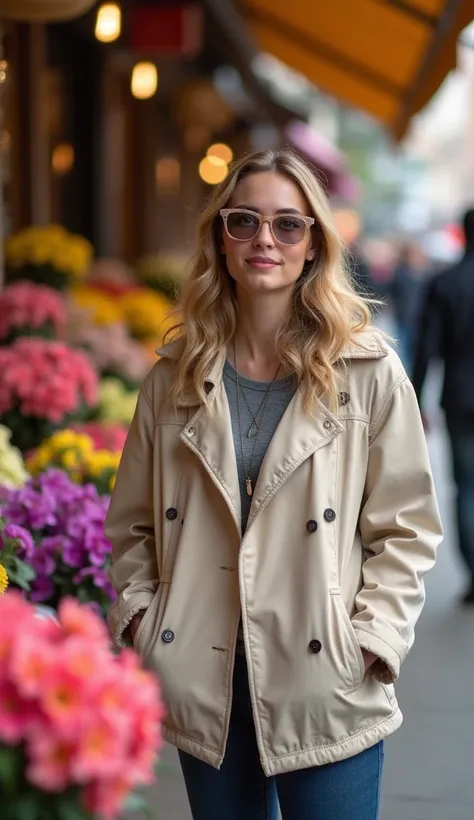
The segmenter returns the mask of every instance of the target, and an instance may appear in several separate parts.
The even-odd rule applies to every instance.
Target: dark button
[[[332,522],[336,519],[336,514],[334,510],[330,508],[329,508],[324,511],[324,517],[327,522]]]
[[[175,638],[175,633],[171,630],[167,629],[162,632],[162,633],[161,637],[163,642],[168,643],[169,643],[173,642]]]
[[[316,532],[318,526],[316,521],[314,520],[309,520],[306,525],[306,529],[308,533],[312,533]]]
[[[308,649],[309,648],[310,653],[316,654],[320,652],[322,648],[322,643],[318,640],[314,639],[310,641]]]
[[[168,509],[167,508],[166,515],[167,519],[170,520],[175,520],[177,517],[178,513],[176,509],[172,507]]]

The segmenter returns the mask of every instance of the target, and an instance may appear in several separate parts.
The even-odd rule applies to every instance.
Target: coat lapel
[[[271,441],[262,464],[256,486],[248,522],[247,529],[264,509],[269,501],[302,463],[319,449],[332,441],[344,429],[341,423],[322,402],[318,401],[314,413],[310,416],[303,410],[303,392],[300,386],[287,408]]]
[[[225,386],[222,378],[213,373],[209,378],[209,397],[210,409],[202,405],[192,417],[180,434],[181,440],[198,458],[226,500],[240,536],[241,530],[241,499],[230,412]],[[196,405],[197,401],[195,394],[183,397],[183,402],[188,402],[187,406]],[[225,350],[214,368],[221,373],[225,359]]]

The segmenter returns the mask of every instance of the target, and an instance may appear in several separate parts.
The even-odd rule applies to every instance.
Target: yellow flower
[[[0,562],[0,595],[5,593],[9,583],[8,574],[4,566]]]
[[[143,288],[127,292],[121,299],[121,304],[125,320],[132,335],[142,338],[153,336],[162,337],[169,322],[169,315],[173,308],[172,303],[160,294],[150,289]]]
[[[10,488],[22,487],[28,478],[28,474],[25,467],[20,451],[10,443],[11,435],[10,429],[3,425],[0,425],[0,484]]]
[[[75,449],[71,449],[67,450],[64,450],[61,455],[60,458],[62,466],[70,473],[75,473],[80,469],[84,462],[83,457],[79,451]]]
[[[123,318],[120,303],[111,297],[97,289],[90,287],[80,287],[73,290],[72,295],[74,301],[77,306],[90,312],[92,320],[96,325],[107,325],[121,322]]]
[[[111,377],[102,380],[99,390],[100,394],[100,415],[103,420],[118,422],[129,424],[132,419],[134,414],[138,396],[138,391],[127,391],[121,382],[117,379]]]

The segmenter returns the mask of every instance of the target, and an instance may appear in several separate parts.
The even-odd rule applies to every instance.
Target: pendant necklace
[[[263,420],[266,407],[275,382],[280,370],[281,366],[280,363],[274,377],[266,391],[265,395],[257,412],[256,416],[253,416],[242,388],[238,371],[236,359],[236,354],[235,339],[234,337],[233,346],[234,367],[236,374],[237,413],[240,438],[242,462],[244,468],[246,492],[247,496],[251,497],[254,491],[251,475],[253,462],[260,431],[260,425],[257,425],[256,420],[261,411]],[[246,437],[254,439],[253,447],[249,465],[247,470],[244,458],[243,438],[240,408],[240,395],[242,395],[252,416],[253,421]],[[254,424],[257,432],[251,434]]]

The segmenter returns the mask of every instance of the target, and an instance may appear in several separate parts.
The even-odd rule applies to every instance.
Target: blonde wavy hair
[[[313,246],[317,252],[310,268],[305,268],[295,286],[293,297],[293,309],[287,322],[277,334],[276,349],[284,368],[295,375],[304,392],[304,409],[311,414],[318,397],[327,396],[331,407],[337,406],[338,372],[335,366],[347,345],[357,341],[357,336],[371,324],[370,300],[362,298],[355,291],[346,263],[343,243],[336,230],[327,198],[315,172],[302,159],[289,149],[248,153],[234,163],[226,179],[214,189],[200,218],[197,229],[197,249],[179,309],[183,321],[171,330],[184,338],[183,352],[174,368],[171,398],[176,401],[191,379],[201,402],[208,404],[205,381],[222,347],[228,345],[237,330],[238,308],[234,283],[227,271],[224,258],[219,249],[223,229],[219,212],[227,206],[238,183],[248,175],[264,172],[276,172],[295,182],[305,196],[315,220],[313,231]]]

